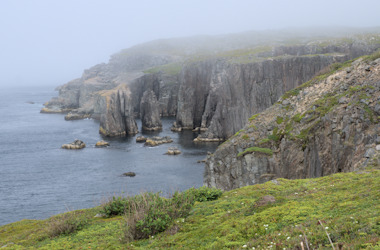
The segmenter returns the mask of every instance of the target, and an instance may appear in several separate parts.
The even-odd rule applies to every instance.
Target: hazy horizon
[[[275,30],[287,28],[324,27],[338,26],[359,28],[380,26],[380,19],[377,14],[380,2],[373,0],[364,0],[359,3],[353,0],[339,1],[330,1],[324,0],[316,2],[296,0],[287,2],[278,0],[264,1],[229,1],[225,0],[193,1],[181,1],[167,0],[154,2],[145,0],[137,2],[117,0],[106,1],[94,0],[73,1],[23,0],[2,0],[0,4],[0,28],[2,35],[0,40],[1,56],[1,75],[0,86],[29,85],[45,85],[58,86],[81,76],[83,70],[101,62],[108,62],[110,56],[123,49],[145,42],[160,39],[201,35],[212,35],[236,33],[254,30]]]

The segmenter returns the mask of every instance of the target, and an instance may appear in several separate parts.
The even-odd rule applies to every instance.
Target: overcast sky
[[[0,85],[59,85],[81,76],[83,70],[101,62],[107,62],[111,54],[139,43],[160,38],[180,37],[201,34],[220,34],[252,30],[276,29],[290,27],[321,26],[335,26],[368,27],[380,26],[380,0],[374,0],[219,0],[114,0],[0,0]]]

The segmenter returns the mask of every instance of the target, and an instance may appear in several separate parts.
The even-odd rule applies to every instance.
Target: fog
[[[56,86],[81,76],[83,70],[101,62],[107,62],[110,55],[136,44],[156,39],[200,35],[198,34],[210,35],[240,32],[251,30],[273,30],[286,28],[319,26],[320,27],[338,26],[353,27],[371,27],[380,26],[380,18],[378,14],[380,7],[380,1],[376,0],[334,0],[321,0],[317,1],[305,0],[268,0],[264,1],[254,0],[191,0],[186,1],[170,0],[141,0],[137,1],[121,0],[32,0],[0,0],[0,73],[0,86],[29,85],[49,85]]]

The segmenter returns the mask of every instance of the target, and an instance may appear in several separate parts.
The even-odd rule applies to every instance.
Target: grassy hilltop
[[[230,248],[234,249],[253,248],[258,249],[270,247],[280,249],[301,249],[301,241],[305,248],[315,249],[332,248],[328,236],[336,249],[380,248],[379,238],[380,232],[380,171],[374,167],[358,172],[337,174],[320,178],[297,180],[279,179],[258,185],[244,187],[223,193],[219,199],[205,202],[197,202],[189,208],[188,216],[171,219],[166,231],[153,235],[148,235],[146,239],[128,241],[126,237],[126,216],[94,217],[97,213],[107,211],[102,207],[75,211],[43,220],[24,220],[0,227],[0,246],[7,246],[3,249],[93,249],[142,249],[151,248],[168,249],[217,249]],[[57,223],[66,224],[70,221],[78,226],[74,232],[53,235],[51,230],[56,230]],[[216,198],[219,194],[216,190],[203,189],[206,196]]]

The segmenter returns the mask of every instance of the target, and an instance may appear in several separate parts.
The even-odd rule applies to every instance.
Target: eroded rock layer
[[[273,106],[260,114],[252,116],[246,126],[218,148],[214,154],[208,156],[205,168],[204,184],[226,190],[264,182],[276,178],[299,178],[318,177],[338,172],[354,171],[379,160],[380,128],[379,124],[380,110],[380,59],[371,62],[372,56],[343,65],[336,73],[331,67],[332,72],[321,75],[295,89],[288,92]]]
[[[100,102],[104,104],[99,106],[104,106],[105,112],[101,115],[100,120],[100,127],[99,132],[106,136],[120,136],[133,135],[138,133],[138,129],[133,113],[133,108],[131,98],[131,93],[129,89],[126,85],[119,85],[116,90],[107,91],[103,92],[100,98]]]

